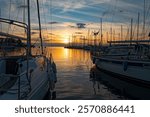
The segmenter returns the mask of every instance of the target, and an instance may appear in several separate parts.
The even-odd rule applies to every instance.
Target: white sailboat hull
[[[102,61],[101,58],[97,58],[96,60],[93,56],[93,60],[94,58],[95,60],[94,59],[96,66],[102,70],[109,72],[112,74],[117,75],[121,78],[122,76],[123,78],[123,80],[132,81],[132,83],[137,82],[140,84],[140,83],[144,83],[143,84],[148,86],[150,83],[150,76],[149,78],[150,72],[150,66],[140,66],[136,65],[136,62],[135,65],[129,65],[131,64],[127,65],[129,64],[124,65],[124,62],[121,63],[121,62],[118,64],[114,63],[117,61],[113,62],[109,61],[105,61],[105,59],[104,57]],[[126,66],[126,70],[125,68]]]
[[[116,60],[115,62],[113,60],[108,62],[108,58],[104,58],[96,57],[92,56],[92,59],[95,64],[100,71],[102,76],[104,76],[100,79],[103,81],[105,81],[111,85],[109,86],[112,86],[121,91],[121,94],[127,96],[131,97],[134,99],[149,99],[150,97],[150,65],[149,67],[147,63],[147,66],[138,66],[138,64],[134,64],[132,65],[131,63],[126,66],[126,70],[123,61]],[[119,62],[119,64],[115,63],[117,62]],[[122,61],[122,65],[121,63]]]
[[[42,57],[36,57],[29,60],[29,71],[31,71],[29,75],[29,81],[27,78],[27,74],[24,74],[20,76],[20,80],[18,77],[17,79],[13,86],[8,89],[7,89],[0,95],[0,99],[9,100],[23,99],[32,100],[39,100],[43,99],[48,92],[51,84],[50,83],[55,81],[55,74],[52,65],[47,58],[40,56]],[[22,67],[18,69],[18,74],[25,72],[27,68],[27,61],[24,61],[20,64],[22,64]],[[20,86],[19,84],[20,82]],[[20,70],[20,73],[19,72]]]

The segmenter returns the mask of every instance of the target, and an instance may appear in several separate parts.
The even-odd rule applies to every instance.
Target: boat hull
[[[108,58],[104,59],[106,58],[98,58],[94,57],[92,58],[95,63],[97,67],[101,69],[112,73],[113,74],[117,74],[121,76],[123,76],[127,78],[131,78],[128,80],[132,79],[130,80],[135,80],[141,82],[150,84],[150,77],[149,79],[150,71],[150,65],[148,66],[149,65],[145,65],[145,66],[141,64],[139,66],[138,64],[133,62],[129,62],[125,60],[124,61],[116,60],[106,59]]]
[[[121,79],[121,76],[119,76],[115,74],[111,74],[110,72],[106,71],[103,70],[98,68],[97,72],[96,70],[95,76],[100,80],[97,81],[99,81],[103,84],[107,86],[108,90],[112,91],[113,93],[118,94],[120,99],[142,99],[146,100],[148,99],[149,101],[150,97],[150,88],[141,86]]]
[[[53,80],[54,81],[55,79],[56,73],[54,73],[53,65],[52,64],[47,58],[42,56],[37,56],[39,57],[33,57],[33,58],[29,60],[29,69],[27,70],[31,71],[28,73],[28,79],[27,76],[27,72],[26,74],[27,66],[27,61],[25,60],[20,63],[18,63],[22,66],[18,68],[18,74],[20,74],[20,78],[18,75],[16,78],[17,79],[13,86],[12,86],[5,91],[0,95],[0,99],[9,100],[15,100],[19,99],[24,100],[22,99],[31,100],[40,100],[44,99],[47,93],[48,93],[51,86],[50,86]],[[14,66],[10,66],[13,68],[14,70]],[[11,60],[12,62],[12,57]],[[3,61],[5,61],[4,59]],[[10,63],[9,65],[11,65]],[[8,65],[7,67],[9,67]],[[52,83],[54,84],[54,82]],[[7,74],[6,75],[7,77]]]
[[[105,60],[104,58],[99,58],[92,56],[92,59],[94,63],[97,67],[98,69],[104,73],[108,74],[112,76],[115,76],[108,80],[115,88],[117,88],[129,95],[138,99],[150,99],[150,77],[149,79],[150,70],[149,66],[138,66],[136,63],[135,65],[137,66],[131,65],[133,64],[129,64],[126,66],[126,70],[124,67],[125,67],[124,61],[119,61],[118,59],[119,63],[118,64],[112,60],[112,61]],[[118,79],[120,82],[122,83],[118,83]],[[122,84],[122,85],[119,84],[123,83]],[[105,79],[104,77],[103,79]]]

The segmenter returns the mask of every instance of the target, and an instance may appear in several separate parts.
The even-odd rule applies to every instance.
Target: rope
[[[47,39],[48,37],[48,29],[46,25],[47,24],[46,21],[47,23],[46,18],[46,13],[45,15],[44,10],[45,6],[44,8],[44,2],[42,0],[42,4],[43,8],[42,6],[44,15],[44,21],[47,34]]]
[[[0,23],[0,32],[2,32],[2,23]],[[1,7],[0,10],[0,18],[2,16],[1,11]]]
[[[15,20],[17,21],[19,18],[18,19],[20,11],[21,10],[18,10]],[[12,30],[12,34],[13,34],[16,27],[14,26]],[[17,4],[18,2],[18,0],[17,0]]]
[[[9,16],[8,16],[10,20],[11,16],[11,12],[10,14],[11,10],[11,5],[12,1],[10,0],[9,3]],[[9,31],[11,24],[9,24],[8,27],[7,33],[9,33]]]

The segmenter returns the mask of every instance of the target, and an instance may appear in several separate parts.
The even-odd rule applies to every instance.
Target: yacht
[[[27,4],[28,8],[27,7],[28,17],[28,21],[29,22],[25,23],[18,21],[8,19],[0,18],[0,22],[6,23],[24,28],[27,30],[26,42],[25,53],[22,54],[24,55],[14,56],[1,56],[0,59],[0,99],[9,100],[40,100],[44,98],[45,96],[49,91],[54,89],[56,81],[57,81],[56,76],[56,66],[54,62],[51,54],[47,57],[44,52],[43,47],[42,37],[40,37],[41,46],[41,50],[40,54],[33,55],[31,50],[31,30],[30,25],[31,27],[30,18],[30,0],[27,0]],[[40,14],[39,9],[39,1],[37,0],[38,15],[39,27],[39,32],[41,36]],[[14,36],[12,37],[16,37],[18,36]]]
[[[91,57],[93,62],[99,69],[112,75],[114,75],[118,78],[122,80],[130,82],[137,85],[146,87],[150,88],[150,76],[149,78],[150,72],[150,45],[146,43],[148,42],[149,44],[149,40],[144,40],[138,41],[134,40],[131,44],[127,44],[132,42],[130,41],[111,41],[109,42],[109,46],[101,51],[97,52],[93,52],[91,53]],[[112,45],[113,44],[115,45]]]

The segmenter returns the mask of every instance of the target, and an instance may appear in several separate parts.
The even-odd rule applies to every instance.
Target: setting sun
[[[70,35],[67,33],[65,34],[64,34],[62,38],[63,42],[63,43],[68,44],[69,42]]]
[[[64,39],[64,43],[67,44],[69,43],[69,39]]]

